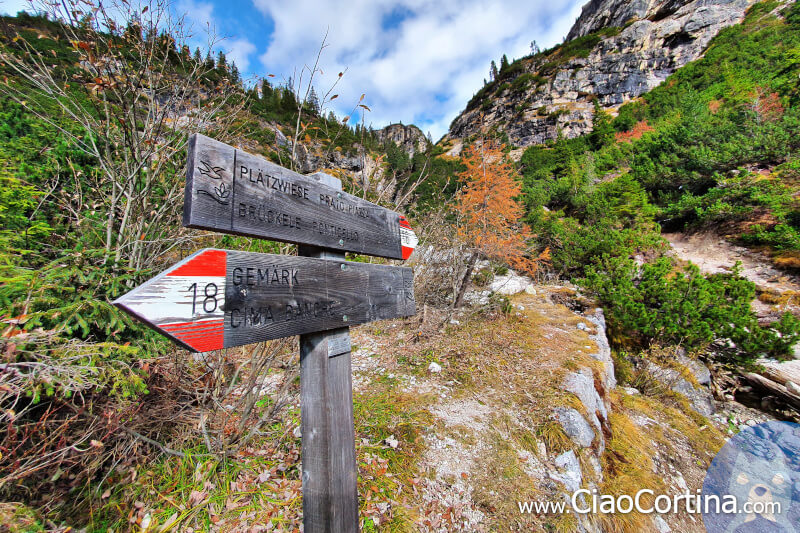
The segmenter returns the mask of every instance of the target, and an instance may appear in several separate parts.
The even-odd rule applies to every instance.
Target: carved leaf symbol
[[[215,187],[215,191],[217,195],[219,198],[224,199],[228,197],[230,193],[230,190],[226,187],[225,183],[221,183],[220,187]]]

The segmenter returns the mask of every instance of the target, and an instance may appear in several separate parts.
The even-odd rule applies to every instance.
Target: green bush
[[[631,339],[641,347],[653,343],[683,345],[688,348],[697,348],[718,339],[730,339],[735,345],[727,355],[739,361],[751,362],[764,354],[781,358],[786,357],[792,345],[800,339],[800,320],[788,313],[777,323],[768,328],[761,327],[749,304],[755,296],[755,284],[739,276],[739,264],[729,273],[704,276],[696,265],[691,264],[681,270],[676,270],[669,258],[662,258],[653,263],[646,263],[640,267],[631,259],[605,255],[597,266],[587,267],[587,275],[581,282],[596,294],[608,311],[608,318],[615,337]]]

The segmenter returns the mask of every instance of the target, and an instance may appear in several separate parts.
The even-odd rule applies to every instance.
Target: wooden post
[[[336,330],[300,335],[300,355],[303,514],[304,533],[350,533],[359,531],[357,479],[353,409],[349,326]],[[311,246],[299,246],[299,256],[344,260],[344,253]],[[341,181],[330,176],[319,173],[312,176],[330,186],[341,189]]]

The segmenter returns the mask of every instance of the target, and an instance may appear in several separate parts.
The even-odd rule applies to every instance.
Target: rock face
[[[607,27],[621,27],[630,21],[643,19],[660,20],[670,16],[688,2],[683,0],[592,0],[583,6],[581,14],[567,36],[567,40],[572,40]]]
[[[570,32],[568,39],[584,37],[604,28],[614,27],[619,29],[605,32],[586,58],[578,54],[566,59],[561,50],[522,59],[522,68],[511,77],[503,78],[493,92],[457,117],[450,126],[449,139],[462,139],[479,132],[482,112],[484,128],[507,133],[514,146],[527,146],[545,143],[561,135],[570,138],[590,132],[592,128],[595,100],[605,109],[613,113],[622,104],[656,87],[677,69],[700,57],[713,37],[722,29],[743,21],[747,8],[757,0],[591,0]],[[530,79],[527,83],[514,83],[517,78],[527,74]]]
[[[411,158],[416,153],[420,153],[426,151],[430,143],[423,133],[418,127],[413,125],[392,124],[376,132],[378,139],[382,142],[390,141],[401,147]]]

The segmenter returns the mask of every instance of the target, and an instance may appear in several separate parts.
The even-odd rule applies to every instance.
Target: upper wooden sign
[[[408,259],[417,243],[416,236],[402,215],[319,182],[311,176],[304,176],[200,134],[194,134],[189,141],[183,224],[188,227],[316,246],[396,259]]]
[[[415,313],[412,272],[410,268],[304,257],[206,249],[194,254],[116,300],[114,304],[191,351],[201,352],[232,347],[299,334],[329,330],[379,320],[411,316]],[[349,352],[349,347],[334,341],[331,353]]]

